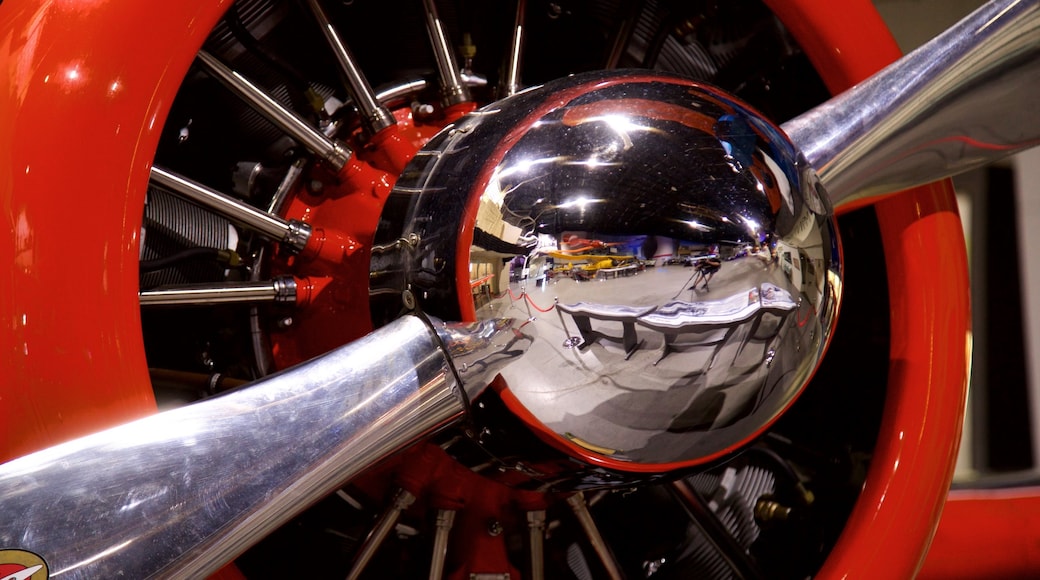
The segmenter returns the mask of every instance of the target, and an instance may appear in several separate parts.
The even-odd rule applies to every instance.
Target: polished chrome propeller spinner
[[[407,222],[387,237],[419,240],[398,264],[374,262],[376,279],[384,268],[408,273],[396,282],[416,297],[420,310],[446,320],[477,319],[476,325],[443,324],[458,373],[470,398],[476,400],[498,372],[536,430],[550,432],[578,455],[611,460],[611,467],[703,463],[739,446],[762,431],[797,397],[817,366],[833,327],[841,293],[840,248],[828,200],[803,158],[774,124],[728,95],[696,82],[646,71],[614,71],[568,77],[507,98],[459,121],[424,147],[399,179],[391,205],[408,203]]]

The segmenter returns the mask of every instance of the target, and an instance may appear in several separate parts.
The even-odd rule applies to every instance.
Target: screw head
[[[487,523],[487,532],[490,536],[495,537],[501,535],[504,530],[504,526],[498,520],[494,519],[489,519]]]
[[[409,310],[414,310],[416,307],[416,300],[414,294],[409,290],[404,290],[402,293],[402,301],[405,308]]]

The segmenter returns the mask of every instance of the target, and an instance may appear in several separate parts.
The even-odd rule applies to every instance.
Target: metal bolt
[[[489,519],[487,525],[487,532],[490,536],[495,537],[499,536],[504,530],[504,526],[498,520],[494,519]]]
[[[178,133],[178,143],[180,144],[185,142],[189,139],[190,135],[190,127],[192,123],[192,119],[188,119],[188,120],[184,127],[181,128]]]
[[[791,508],[782,505],[775,501],[767,499],[760,499],[756,502],[755,511],[755,515],[756,519],[762,522],[768,522],[776,520],[781,521],[787,520],[791,513]]]
[[[414,310],[416,307],[416,300],[414,294],[409,290],[404,290],[402,293],[402,301],[405,308],[409,310]]]
[[[413,115],[417,118],[429,117],[434,114],[435,110],[432,104],[424,103],[413,103],[412,106]]]

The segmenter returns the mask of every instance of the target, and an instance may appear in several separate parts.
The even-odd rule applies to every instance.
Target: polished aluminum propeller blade
[[[963,172],[1040,144],[1040,0],[994,0],[984,5],[945,32],[862,83],[781,126],[815,168],[835,207],[868,203],[875,197]]]

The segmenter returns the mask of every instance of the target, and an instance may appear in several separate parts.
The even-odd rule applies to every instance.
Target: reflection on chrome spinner
[[[384,227],[380,235],[385,242],[414,234],[421,241],[411,252],[373,260],[373,296],[411,289],[424,312],[449,321],[475,317],[483,323],[442,325],[442,331],[469,396],[474,400],[498,374],[541,431],[551,433],[577,457],[607,459],[612,468],[691,465],[717,458],[756,436],[793,402],[814,371],[832,330],[841,290],[839,243],[828,201],[803,158],[775,126],[733,98],[691,81],[640,70],[569,77],[513,96],[466,117],[436,136],[408,167],[393,192],[390,207],[407,208],[405,220]]]

